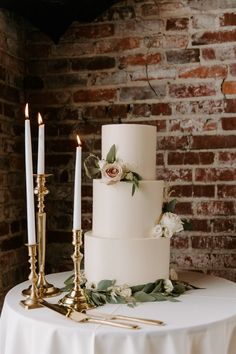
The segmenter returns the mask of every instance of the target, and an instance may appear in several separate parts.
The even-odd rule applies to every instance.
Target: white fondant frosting
[[[130,170],[139,174],[143,178],[141,179],[151,180],[155,179],[156,173],[156,127],[152,126],[136,124],[113,124],[102,126],[102,158],[106,159],[107,154],[113,144],[115,144],[117,151],[117,158],[123,161],[123,162]]]
[[[170,239],[165,238],[123,239],[112,239],[96,237],[89,232],[85,234],[85,247],[86,251],[85,264],[86,276],[89,281],[97,283],[102,279],[115,279],[118,284],[128,284],[130,286],[149,282],[153,282],[158,279],[169,278],[169,265]]]
[[[132,197],[131,191],[132,187],[131,183],[123,182],[118,182],[111,185],[107,185],[101,179],[93,181],[93,234],[99,237],[118,238],[142,238],[151,236],[152,229],[161,213],[162,209],[163,195],[163,181],[140,181],[139,186]]]
[[[156,128],[152,126],[136,124],[114,124],[102,126],[102,158],[105,159],[108,152],[113,144],[116,144],[117,156],[131,171],[136,172],[142,177],[138,188],[132,197],[132,184],[123,181],[108,185],[101,179],[93,181],[93,222],[92,231],[85,234],[84,248],[85,252],[85,274],[88,281],[96,283],[103,279],[115,279],[118,284],[127,284],[132,285],[151,282],[161,278],[169,278],[170,239],[151,237],[153,227],[159,220],[162,211],[163,195],[163,181],[155,181],[156,157]]]

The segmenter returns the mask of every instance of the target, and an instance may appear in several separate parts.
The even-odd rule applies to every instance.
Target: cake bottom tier
[[[170,244],[170,240],[166,238],[121,239],[110,239],[93,236],[91,232],[85,233],[84,250],[84,261],[85,275],[88,281],[96,283],[104,279],[116,280],[118,285],[127,284],[131,286],[151,282],[153,282],[158,279],[169,278]]]

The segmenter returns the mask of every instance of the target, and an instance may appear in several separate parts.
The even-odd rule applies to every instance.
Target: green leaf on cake
[[[113,144],[110,149],[106,157],[106,161],[109,163],[114,163],[116,160],[116,148],[115,144]]]
[[[89,178],[93,178],[99,175],[100,173],[99,161],[98,157],[92,154],[90,154],[84,161],[84,166],[86,174]]]
[[[182,219],[184,231],[185,230],[191,231],[193,229],[192,224],[192,223],[185,219]]]
[[[177,201],[177,199],[174,199],[169,202],[164,203],[163,206],[163,213],[168,212],[172,212],[172,213],[174,212]]]

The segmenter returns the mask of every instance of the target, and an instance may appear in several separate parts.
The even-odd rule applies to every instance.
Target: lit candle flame
[[[25,108],[25,118],[29,118],[29,110],[28,103],[26,103]]]
[[[38,113],[38,123],[39,125],[43,124],[43,120],[41,115],[42,114]]]
[[[77,137],[77,141],[79,146],[83,145],[81,143],[81,141],[78,134]]]

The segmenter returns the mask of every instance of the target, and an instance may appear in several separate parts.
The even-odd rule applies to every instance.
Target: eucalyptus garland
[[[96,306],[100,306],[107,303],[112,304],[128,304],[128,306],[135,306],[139,302],[170,301],[175,302],[179,301],[177,297],[192,289],[198,289],[196,286],[180,280],[159,279],[154,282],[129,287],[128,285],[121,285],[123,286],[116,285],[116,280],[101,280],[97,285],[93,284],[89,284],[84,281],[81,286],[87,298],[88,302]],[[73,286],[73,281],[74,275],[65,280],[65,286],[61,291],[70,291]]]

